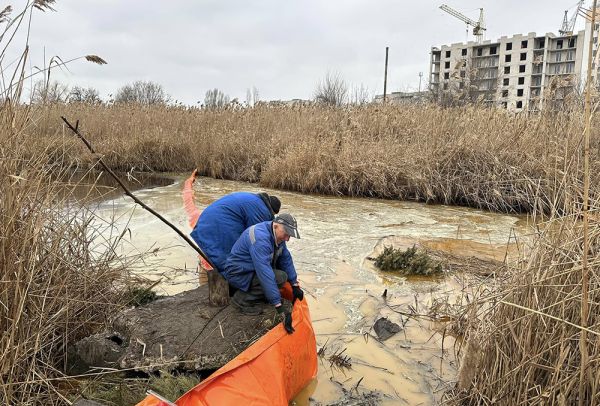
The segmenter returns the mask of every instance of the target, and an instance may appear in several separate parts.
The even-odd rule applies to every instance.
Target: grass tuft
[[[414,246],[405,250],[396,249],[392,247],[385,247],[383,252],[375,259],[375,264],[380,270],[391,272],[396,272],[403,276],[428,276],[441,274],[443,271],[441,264],[431,259],[427,253]]]

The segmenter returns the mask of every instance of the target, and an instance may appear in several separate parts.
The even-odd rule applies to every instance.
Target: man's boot
[[[251,299],[255,298],[246,292],[239,290],[235,292],[235,293],[231,299],[231,303],[239,309],[242,314],[249,315],[259,315],[263,313],[263,310],[261,306],[257,304],[257,301]]]

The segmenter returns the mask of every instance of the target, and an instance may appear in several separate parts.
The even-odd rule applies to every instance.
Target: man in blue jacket
[[[217,269],[219,272],[223,272],[226,260],[234,244],[245,229],[260,222],[273,220],[274,215],[278,213],[281,205],[280,200],[274,196],[270,196],[266,193],[235,192],[227,195],[217,200],[204,209],[197,222],[191,236]]]
[[[238,289],[232,297],[232,303],[238,307],[243,314],[258,315],[263,311],[259,304],[265,300],[275,306],[278,313],[284,315],[284,327],[289,334],[293,333],[291,310],[282,307],[282,299],[278,288],[283,286],[287,280],[292,285],[293,295],[293,302],[297,299],[302,300],[304,295],[298,284],[296,272],[291,255],[286,246],[286,242],[292,237],[299,238],[296,219],[290,214],[283,213],[271,221],[261,222],[246,229],[234,245],[227,259],[223,275],[231,285]]]

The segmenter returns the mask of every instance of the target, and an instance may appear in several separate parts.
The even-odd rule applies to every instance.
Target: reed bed
[[[470,306],[466,312],[471,328],[467,332],[457,387],[445,395],[448,404],[487,405],[537,405],[555,404],[560,405],[583,404],[587,405],[600,404],[600,376],[597,372],[600,365],[600,282],[598,271],[600,264],[600,224],[597,217],[600,201],[595,201],[591,208],[595,214],[590,224],[589,281],[589,318],[587,324],[587,351],[589,358],[589,370],[582,379],[580,375],[581,361],[580,344],[583,328],[581,327],[583,238],[581,213],[575,212],[568,216],[549,219],[541,224],[534,248],[526,262],[509,277],[508,282],[486,297],[476,299],[477,307]],[[583,398],[579,391],[580,383],[583,388]]]
[[[21,133],[9,133],[5,125],[0,132],[0,189],[2,193],[0,200],[0,328],[3,333],[0,337],[0,404],[65,404],[64,394],[68,346],[103,327],[109,316],[125,305],[127,288],[136,280],[128,272],[135,258],[122,258],[117,255],[116,247],[120,241],[120,235],[111,235],[111,227],[94,221],[94,214],[68,200],[68,187],[53,180],[65,175],[59,163],[49,163],[44,155],[25,157]]]
[[[52,106],[43,115],[43,120],[29,124],[37,147],[44,149],[51,145],[53,153],[63,153],[63,147],[75,141],[61,125],[60,114],[72,121],[79,119],[84,130],[110,167],[117,170],[187,171],[197,167],[201,174],[217,178],[257,182],[264,186],[308,193],[388,198],[467,206],[503,212],[522,212],[563,210],[579,197],[572,191],[560,187],[572,173],[569,168],[578,163],[569,158],[577,148],[583,128],[581,114],[577,111],[529,115],[513,115],[502,110],[471,107],[444,108],[434,105],[371,105],[360,107],[330,108],[319,106],[277,107],[261,106],[250,109],[205,110],[168,107],[144,107],[132,105],[91,106],[71,104]],[[72,149],[71,161],[76,164],[89,163],[93,158],[77,149]],[[592,144],[593,168],[600,168],[598,151],[599,143]],[[593,194],[597,188],[600,170],[593,170]]]
[[[546,199],[547,203],[533,205],[532,222],[535,226],[527,256],[510,268],[500,284],[495,284],[495,290],[481,289],[464,309],[460,319],[467,321],[463,339],[458,342],[461,364],[457,386],[445,394],[443,403],[462,405],[569,405],[574,404],[591,405],[600,404],[600,376],[597,372],[600,365],[600,225],[600,198],[595,192],[589,204],[589,248],[587,253],[589,282],[587,290],[582,284],[583,272],[585,213],[581,203],[583,194],[583,136],[582,131],[556,141],[549,153],[557,164],[554,169],[555,176],[562,172],[562,178],[557,177],[548,194],[538,194],[535,199]],[[588,291],[589,315],[584,323],[582,317],[583,290]],[[582,353],[588,354],[587,368],[582,375]],[[596,134],[591,143],[597,148],[598,138]],[[592,182],[597,182],[596,176],[593,168],[591,174]],[[581,342],[585,342],[585,352],[582,352]]]

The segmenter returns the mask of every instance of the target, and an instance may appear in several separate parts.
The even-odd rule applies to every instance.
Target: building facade
[[[579,90],[586,67],[587,55],[586,31],[591,32],[591,27],[568,36],[557,36],[551,33],[541,36],[531,33],[524,35],[519,34],[493,41],[460,43],[432,48],[430,64],[430,91],[438,99],[476,101],[494,105],[513,111],[534,111],[546,107],[558,106],[567,99],[569,95]],[[593,70],[597,72],[599,66]]]

